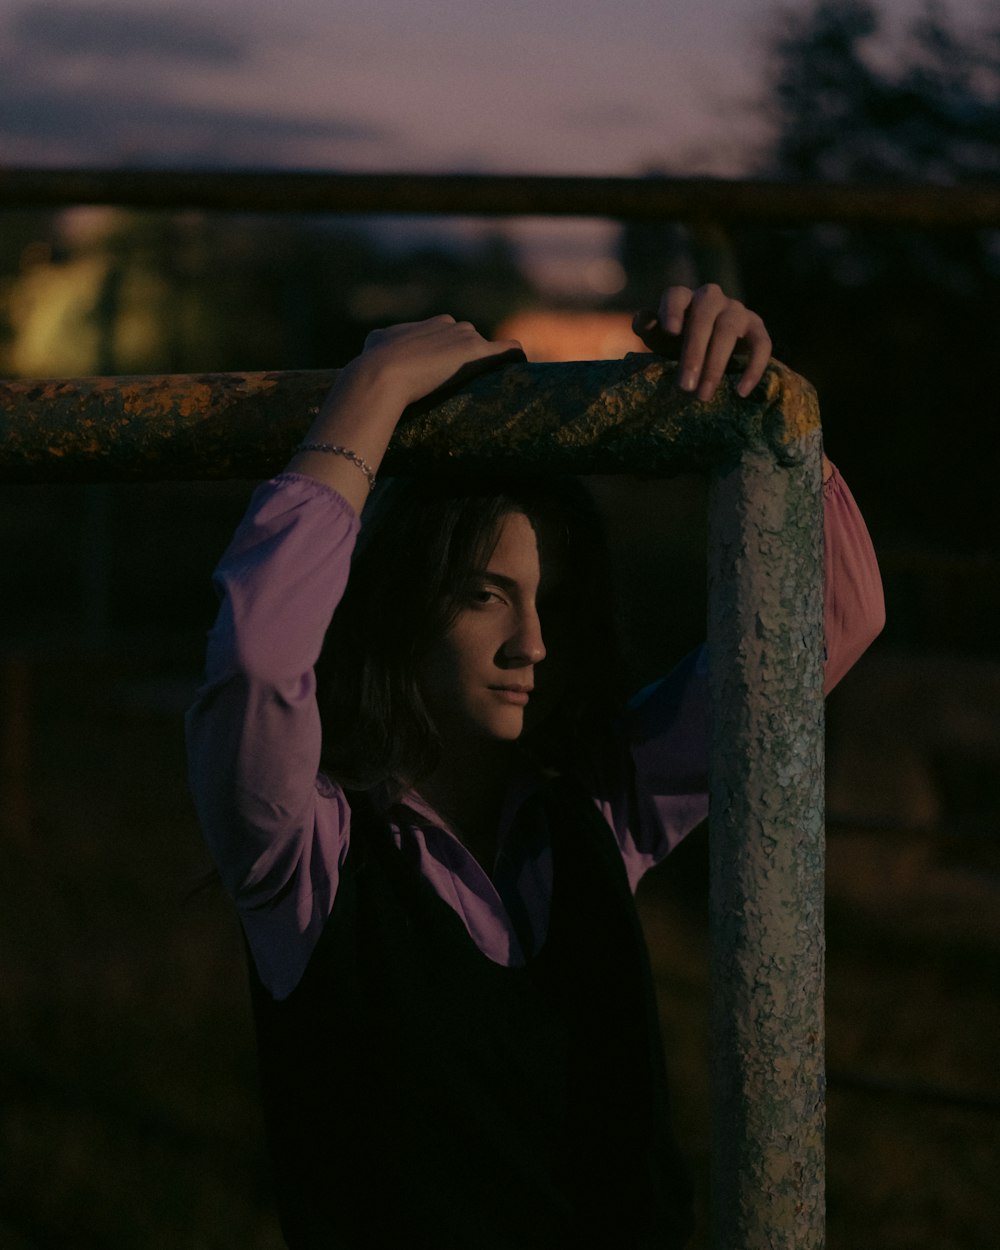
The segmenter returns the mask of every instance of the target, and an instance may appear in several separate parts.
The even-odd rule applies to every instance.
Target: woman
[[[222,605],[209,645],[206,683],[188,719],[192,785],[206,837],[242,919],[249,957],[267,1131],[283,1231],[292,1249],[398,1245],[510,1250],[592,1245],[682,1247],[691,1229],[688,1187],[670,1133],[661,1047],[647,959],[632,899],[638,880],[706,815],[705,657],[698,652],[628,709],[615,703],[615,654],[598,526],[583,492],[572,484],[493,480],[393,483],[358,521],[401,411],[454,377],[518,354],[518,343],[485,340],[470,326],[442,317],[376,332],[342,373],[286,472],[260,488],[216,574]],[[667,290],[657,315],[636,320],[649,347],[680,339],[680,385],[708,400],[738,343],[748,355],[737,389],[745,397],[764,374],[771,343],[759,318],[715,287]],[[827,686],[849,668],[882,626],[879,575],[864,525],[839,475],[825,462]],[[316,663],[330,622],[329,638],[317,688]]]

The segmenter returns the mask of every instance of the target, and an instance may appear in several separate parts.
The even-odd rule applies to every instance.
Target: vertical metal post
[[[735,466],[718,466],[713,477],[709,531],[709,634],[713,727],[711,794],[713,1106],[713,1250],[821,1250],[824,1244],[823,877],[822,534],[820,435],[818,428],[802,434],[800,463],[782,467],[769,449],[744,448]]]

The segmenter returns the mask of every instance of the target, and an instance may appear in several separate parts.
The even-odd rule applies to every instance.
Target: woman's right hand
[[[524,359],[524,353],[518,340],[487,340],[468,321],[458,322],[451,315],[441,315],[417,322],[404,323],[373,331],[367,336],[362,354],[347,366],[397,398],[401,410],[455,380],[474,376],[497,363],[496,358]]]
[[[389,441],[405,408],[451,382],[460,382],[500,363],[500,358],[524,359],[523,351],[517,340],[486,340],[469,322],[456,322],[452,316],[442,315],[418,322],[404,323],[369,333],[362,352],[342,369],[302,442],[350,449],[373,473],[377,473]],[[368,479],[355,460],[340,453],[311,450],[296,452],[287,465],[288,471],[306,475],[335,488],[359,514],[368,495]]]

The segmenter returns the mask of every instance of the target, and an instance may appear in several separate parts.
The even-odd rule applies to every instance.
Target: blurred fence
[[[382,174],[348,174],[304,172],[132,170],[53,170],[0,168],[0,208],[55,208],[87,204],[153,209],[193,209],[314,214],[323,213],[377,214],[593,216],[635,221],[783,225],[802,225],[826,221],[857,225],[984,228],[1000,226],[1000,189],[994,184],[947,186],[927,184],[850,184],[704,178]]]

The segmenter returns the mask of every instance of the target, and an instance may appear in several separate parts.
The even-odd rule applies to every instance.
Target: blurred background
[[[814,227],[784,230],[535,219],[310,218],[82,209],[44,212],[0,210],[0,375],[12,377],[337,367],[357,352],[370,328],[447,311],[488,333],[517,333],[533,360],[613,357],[638,348],[627,322],[668,283],[716,281],[765,315],[779,356],[818,387],[827,444],[866,514],[885,576],[888,629],[828,701],[828,887],[829,1243],[832,1250],[995,1250],[999,1223],[1000,1091],[995,1058],[1000,1029],[1000,546],[995,346],[1000,298],[1000,230]],[[0,1244],[7,1250],[280,1246],[267,1195],[239,932],[223,898],[191,890],[207,867],[185,787],[182,728],[215,607],[209,577],[253,486],[235,483],[0,487],[0,720],[4,905],[0,912]],[[179,167],[514,173],[662,174],[956,184],[1000,179],[1000,3],[799,0],[774,8],[751,1],[482,2],[218,1],[0,3],[0,166]],[[630,673],[637,686],[673,665],[704,633],[704,485],[595,478],[617,557]],[[682,1140],[704,1201],[707,1181],[706,832],[700,829],[645,885],[640,901],[654,957]]]

